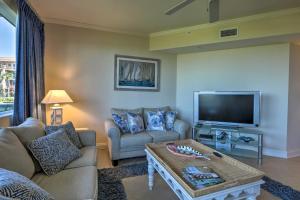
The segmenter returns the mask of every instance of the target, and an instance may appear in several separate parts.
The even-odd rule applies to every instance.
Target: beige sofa
[[[96,140],[96,135],[94,131],[77,131],[84,147],[80,149],[81,153],[81,157],[73,161],[66,166],[65,169],[54,175],[48,176],[42,172],[40,167],[25,148],[30,141],[45,135],[44,126],[41,122],[33,118],[28,118],[24,123],[16,127],[4,128],[0,130],[0,168],[4,168],[13,171],[15,171],[29,178],[51,194],[56,200],[72,200],[97,199],[98,193],[98,186],[96,161],[97,157]]]
[[[118,160],[127,158],[131,158],[136,157],[145,156],[145,144],[150,143],[156,143],[170,141],[181,140],[186,138],[186,135],[189,129],[189,124],[182,120],[176,119],[174,125],[174,131],[148,131],[146,130],[140,133],[134,134],[122,134],[119,128],[112,119],[107,119],[105,122],[105,132],[107,136],[108,140],[108,148],[111,160],[114,166],[118,165]],[[167,105],[166,107],[154,108],[145,108],[133,109],[142,115],[144,119],[144,124],[147,120],[146,117],[146,113],[149,111],[166,110],[164,111],[172,110]],[[133,110],[120,109],[116,109],[118,110],[131,112]]]

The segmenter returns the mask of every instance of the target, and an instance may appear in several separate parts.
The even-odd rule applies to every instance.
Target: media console
[[[255,128],[236,128],[216,126],[208,125],[203,125],[197,124],[193,126],[192,132],[193,136],[192,134],[193,139],[199,142],[215,149],[225,154],[250,158],[256,158],[259,165],[262,163],[263,137],[263,134],[259,130]]]

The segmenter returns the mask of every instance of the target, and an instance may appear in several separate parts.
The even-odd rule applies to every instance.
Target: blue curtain
[[[44,24],[26,2],[25,0],[17,0],[18,11],[17,28],[17,44],[16,67],[15,99],[14,102],[13,125],[17,125],[23,122],[28,117],[35,117],[45,122],[45,110],[44,106],[40,104],[45,94],[44,83]]]

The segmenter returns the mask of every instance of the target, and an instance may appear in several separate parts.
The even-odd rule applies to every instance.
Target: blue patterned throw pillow
[[[58,131],[32,141],[28,146],[29,149],[38,161],[42,168],[44,172],[48,175],[52,175],[57,173],[63,169],[67,165],[72,161],[80,157],[81,156],[80,151],[70,140],[66,134],[64,129],[59,129]]]
[[[113,119],[115,123],[120,129],[122,132],[123,133],[129,133],[130,131],[128,125],[127,118],[127,114],[125,113],[121,114],[117,114],[113,113],[112,116]]]
[[[53,200],[54,198],[46,191],[27,178],[15,172],[9,171],[5,169],[1,168],[0,169],[0,199],[9,199],[36,200]]]
[[[168,111],[167,113],[166,111],[165,118],[166,129],[169,131],[173,131],[174,129],[174,125],[176,118],[176,113],[177,115],[176,111]]]
[[[60,129],[64,129],[67,135],[73,144],[79,148],[82,148],[82,143],[81,145],[80,139],[74,127],[72,122],[68,122],[62,125],[54,126],[47,126],[45,127],[45,131],[47,135],[52,133],[55,132]]]
[[[164,117],[165,113],[164,111],[160,111],[154,112],[149,111],[148,113],[147,111],[147,130],[152,131],[164,131],[165,129],[165,122]]]
[[[144,124],[143,119],[139,114],[131,113],[127,113],[128,122],[128,126],[131,133],[133,134],[138,133],[144,131]]]

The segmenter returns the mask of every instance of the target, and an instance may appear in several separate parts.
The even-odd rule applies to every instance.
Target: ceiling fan
[[[211,23],[219,20],[219,0],[208,0],[208,6],[207,10],[209,15],[209,22]],[[176,4],[167,10],[165,12],[166,15],[171,15],[182,9],[188,5],[194,2],[196,0],[182,0],[182,1]]]

